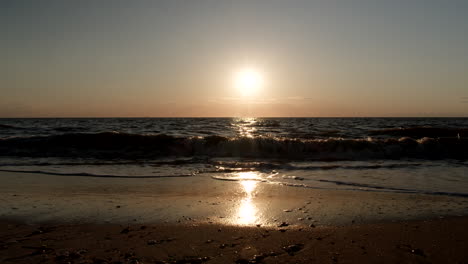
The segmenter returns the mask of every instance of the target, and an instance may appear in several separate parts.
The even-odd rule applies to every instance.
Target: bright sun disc
[[[247,96],[255,94],[256,92],[262,88],[264,82],[261,74],[257,71],[253,69],[243,69],[236,74],[235,77],[234,82],[235,80],[235,86],[240,92],[243,96]]]

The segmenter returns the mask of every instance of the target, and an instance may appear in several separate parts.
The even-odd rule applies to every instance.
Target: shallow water
[[[355,190],[371,192],[383,192],[414,193],[463,197],[468,197],[468,163],[455,160],[439,160],[435,161],[419,160],[397,160],[347,161],[324,162],[310,161],[244,160],[231,158],[202,160],[186,159],[179,160],[131,161],[108,161],[104,162],[94,160],[82,161],[51,158],[39,160],[33,159],[23,159],[19,162],[12,158],[4,158],[0,167],[0,171],[7,172],[23,172],[50,175],[63,178],[70,177],[102,178],[110,181],[115,178],[121,178],[136,181],[147,178],[178,178],[183,181],[190,177],[195,177],[199,175],[208,175],[212,181],[257,181],[269,184],[276,184],[294,188],[303,188],[333,190]]]

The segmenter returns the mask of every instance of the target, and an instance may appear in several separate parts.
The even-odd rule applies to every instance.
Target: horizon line
[[[98,119],[102,119],[119,118],[123,119],[138,118],[144,119],[145,118],[151,119],[152,118],[162,118],[160,119],[168,118],[191,118],[195,119],[200,118],[253,118],[468,118],[468,116],[218,116],[220,117],[212,116],[198,116],[194,117],[188,116],[129,116],[102,116],[98,117],[88,116],[69,117],[65,116],[49,117],[44,117],[38,116],[36,117],[0,117],[0,119],[86,119],[84,118],[92,119],[90,118]]]

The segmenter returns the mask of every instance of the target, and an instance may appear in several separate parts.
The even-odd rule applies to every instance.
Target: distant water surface
[[[307,139],[323,139],[335,137],[356,139],[370,137],[412,136],[418,138],[426,136],[456,136],[460,132],[468,137],[468,118],[45,118],[30,119],[0,119],[0,138],[35,136],[47,136],[71,133],[88,133],[115,132],[144,135],[153,135],[162,134],[181,137],[217,135],[225,137],[248,136],[260,136]]]

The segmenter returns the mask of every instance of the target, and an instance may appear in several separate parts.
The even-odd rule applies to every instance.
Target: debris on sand
[[[283,247],[283,250],[287,252],[290,255],[295,255],[293,254],[303,249],[304,248],[304,244],[294,244],[292,245],[291,245]]]
[[[426,255],[423,250],[422,250],[418,248],[414,248],[410,245],[398,245],[397,248],[402,249],[415,255],[421,256],[422,257],[426,257]]]

